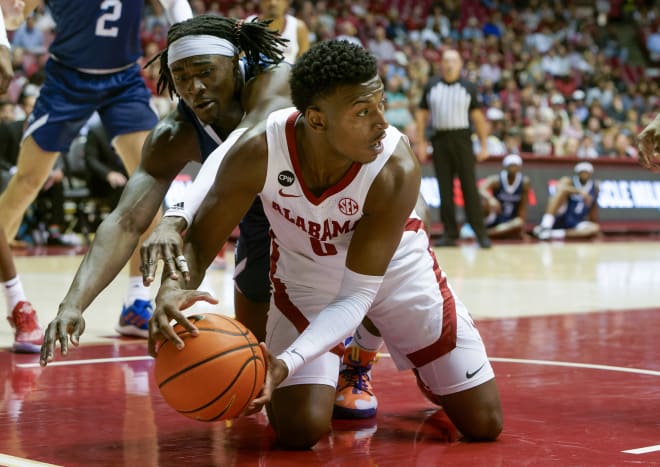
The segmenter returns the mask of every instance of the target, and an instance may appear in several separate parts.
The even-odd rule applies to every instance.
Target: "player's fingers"
[[[168,323],[158,319],[152,319],[149,323],[150,332],[148,338],[148,352],[152,357],[156,357],[158,350],[162,344],[163,341],[168,340],[174,341],[176,346],[176,341],[179,337],[172,330]],[[174,337],[168,336],[168,331],[175,335]],[[179,340],[182,346],[184,344]]]
[[[160,319],[158,326],[160,334],[167,340],[172,341],[179,350],[185,346],[183,341],[165,319]],[[171,314],[177,323],[192,332],[192,330],[198,332],[196,328],[179,312],[171,313]]]
[[[78,346],[79,344],[80,335],[84,333],[85,327],[85,321],[81,319],[81,320],[77,322],[71,334],[70,340],[73,345]]]
[[[48,362],[52,360],[53,356],[55,339],[55,328],[52,322],[47,327],[44,337],[44,341],[41,348],[40,355],[40,362],[41,366],[46,366]]]
[[[178,270],[182,272],[185,281],[188,282],[190,279],[189,266],[185,256],[184,255],[179,253],[176,257],[175,259]]]
[[[195,303],[199,301],[205,301],[211,304],[217,304],[218,300],[206,292],[200,291],[191,291],[186,294],[180,308],[182,310],[187,309]]]
[[[156,261],[152,252],[152,246],[144,246],[140,248],[141,264],[140,268],[142,272],[143,276],[143,282],[145,286],[149,285],[153,282],[155,274],[156,265]]]
[[[174,316],[175,321],[180,325],[193,336],[197,336],[199,333],[198,329],[183,313],[179,312]],[[181,306],[181,310],[187,308],[187,306]],[[170,326],[171,333],[176,334]],[[177,339],[183,343],[178,336],[177,335]]]
[[[57,338],[59,341],[61,349],[60,350],[61,355],[64,356],[68,353],[68,337],[67,326],[65,322],[60,319],[57,324]]]
[[[169,276],[173,280],[178,280],[178,274],[176,264],[176,257],[172,254],[168,248],[164,248],[163,254],[164,262],[164,273]]]

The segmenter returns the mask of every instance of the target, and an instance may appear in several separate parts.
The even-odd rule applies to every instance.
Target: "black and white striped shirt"
[[[432,77],[427,84],[419,104],[420,108],[429,110],[431,121],[431,125],[434,130],[447,130],[470,129],[469,115],[471,110],[481,108],[481,104],[476,85],[468,80],[461,78],[456,81],[449,83],[438,77]]]

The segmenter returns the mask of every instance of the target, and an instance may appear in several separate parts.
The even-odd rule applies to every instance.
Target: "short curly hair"
[[[360,84],[377,76],[378,71],[376,58],[362,47],[344,40],[330,40],[314,44],[303,56],[298,59],[292,68],[290,80],[292,100],[294,105],[299,111],[304,112],[317,99],[333,93],[338,86]]]

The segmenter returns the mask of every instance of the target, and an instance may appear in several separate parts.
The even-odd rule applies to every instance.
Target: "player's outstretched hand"
[[[148,350],[150,355],[155,357],[164,340],[172,340],[179,350],[184,347],[184,343],[169,323],[174,320],[194,336],[198,336],[199,332],[195,325],[186,318],[182,311],[199,301],[205,301],[215,305],[219,301],[206,292],[181,289],[175,281],[167,281],[161,285],[156,301],[156,307],[149,322]]]
[[[647,126],[638,136],[639,160],[643,166],[654,171],[660,171],[660,114],[659,112],[655,119],[647,125]]]
[[[68,352],[68,339],[75,346],[79,346],[79,339],[85,328],[85,322],[82,316],[82,311],[76,308],[60,305],[58,313],[54,320],[50,322],[46,329],[43,343],[41,348],[40,361],[40,366],[46,366],[49,362],[53,360],[57,342],[59,341],[60,345],[60,352],[62,356],[66,356]]]
[[[154,280],[159,259],[164,261],[164,273],[172,279],[177,281],[179,270],[183,275],[184,279],[187,283],[190,278],[188,265],[183,254],[183,240],[180,233],[185,227],[185,220],[175,217],[164,217],[159,224],[143,244],[140,250],[141,258],[141,270],[143,274],[143,281],[145,286],[150,285]]]
[[[242,415],[250,415],[259,412],[265,404],[270,401],[274,390],[281,382],[285,380],[288,375],[288,369],[286,365],[283,361],[276,358],[269,352],[263,341],[260,345],[266,360],[266,376],[264,385],[260,395],[249,404]]]

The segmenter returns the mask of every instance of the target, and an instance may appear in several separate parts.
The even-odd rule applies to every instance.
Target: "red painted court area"
[[[660,465],[660,364],[657,331],[660,327],[660,308],[544,317],[486,320],[478,323],[496,372],[504,409],[505,428],[497,443],[463,443],[447,418],[418,392],[411,372],[397,372],[387,354],[376,364],[373,376],[380,404],[377,418],[368,422],[336,421],[332,433],[309,452],[287,452],[276,449],[264,415],[213,424],[192,421],[170,410],[158,392],[144,342],[116,339],[113,345],[89,345],[73,350],[61,364],[42,369],[35,365],[36,356],[0,352],[0,363],[5,381],[0,416],[0,464],[19,465],[27,459],[56,465],[77,466],[101,465],[116,466],[273,466],[320,465],[328,466],[539,465]],[[640,454],[622,452],[643,448]]]

